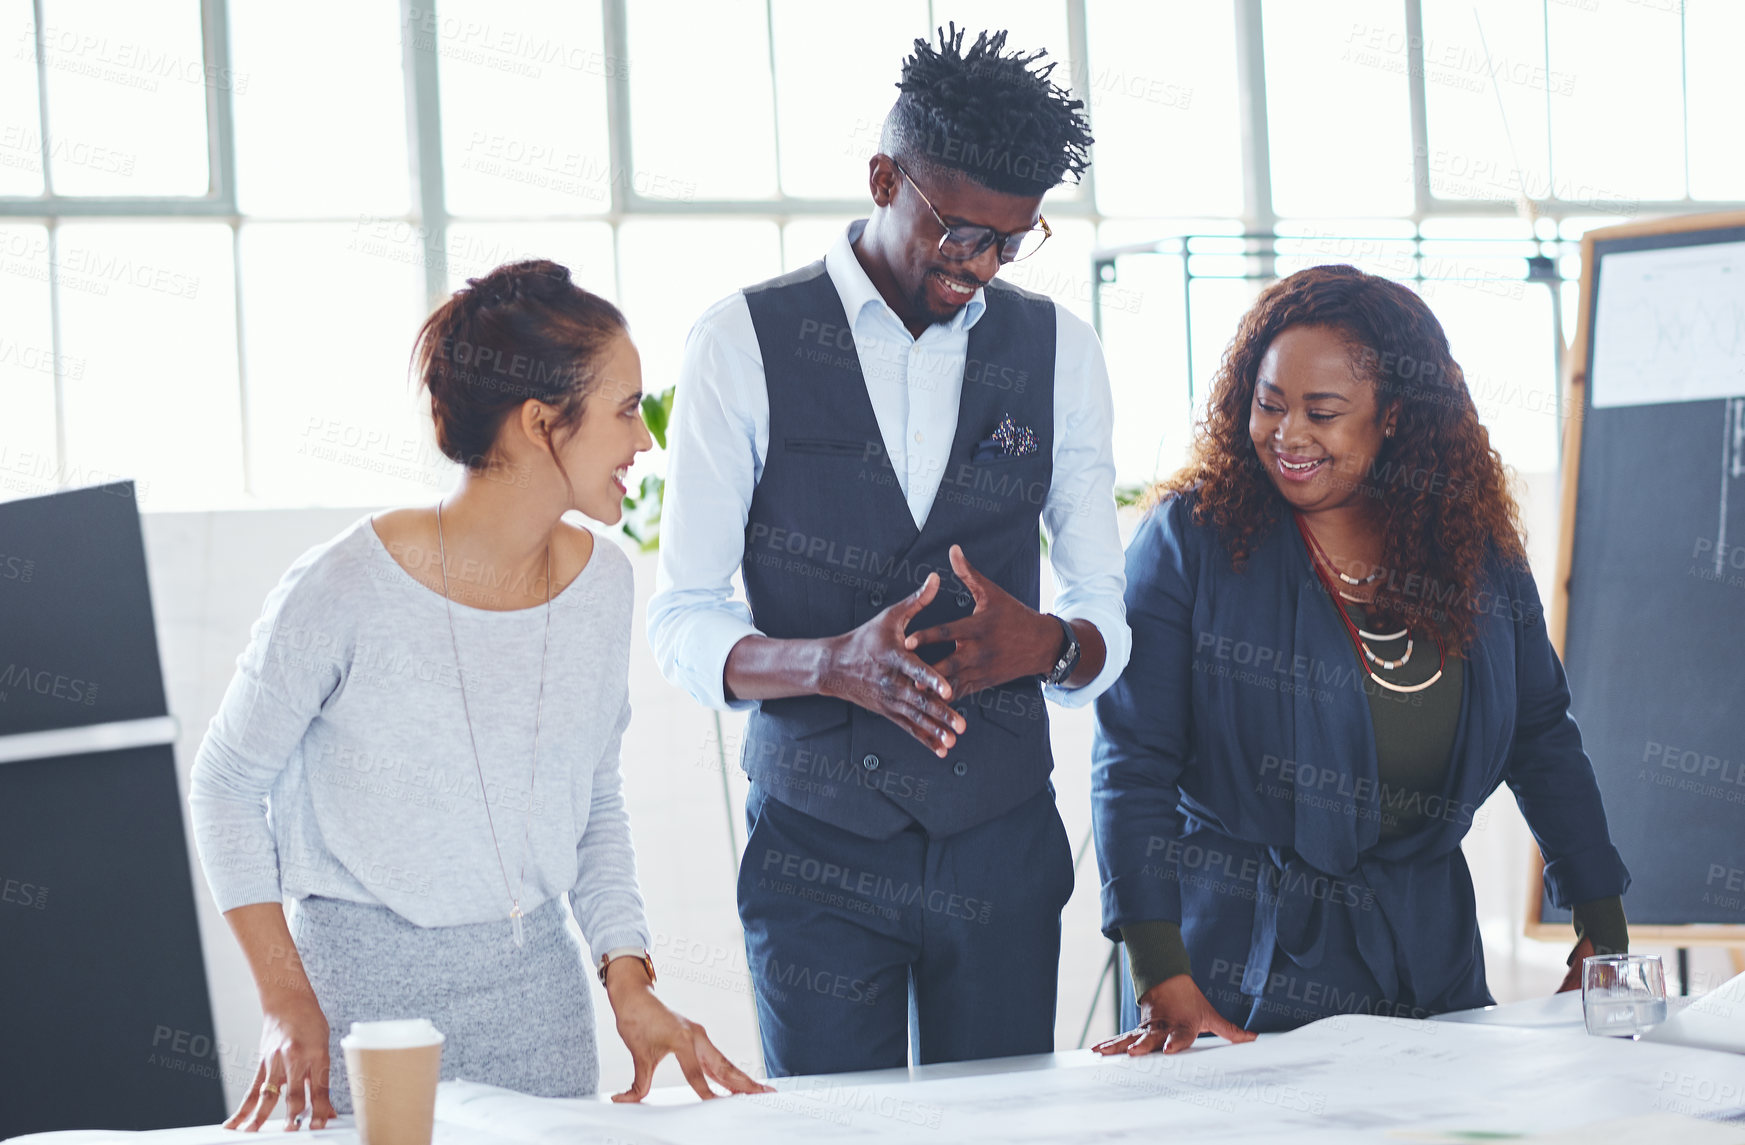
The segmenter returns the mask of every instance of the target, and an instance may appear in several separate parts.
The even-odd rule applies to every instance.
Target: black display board
[[[1745,397],[1745,363],[1745,274],[1733,269],[1745,244],[1745,215],[1660,220],[1591,232],[1584,241],[1581,316],[1570,392],[1580,413],[1566,434],[1560,572],[1552,613],[1571,689],[1571,703],[1604,798],[1610,830],[1634,880],[1624,900],[1635,941],[1745,943]],[[1567,938],[1569,912],[1555,909],[1536,883],[1528,926],[1552,925]],[[1701,390],[1721,396],[1690,401],[1690,372],[1677,365],[1694,357],[1718,363]],[[1645,251],[1667,253],[1655,259],[1617,257]],[[1603,306],[1609,267],[1616,294]],[[1662,361],[1667,393],[1654,393]]]
[[[227,1116],[200,940],[173,750],[169,742],[113,750],[70,750],[64,743],[42,757],[0,762],[0,1079],[0,1136],[65,1129],[151,1129],[218,1123]],[[119,724],[167,714],[139,518],[130,481],[0,504],[0,737],[83,729],[94,737]]]

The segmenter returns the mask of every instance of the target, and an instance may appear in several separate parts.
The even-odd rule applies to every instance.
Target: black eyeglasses
[[[938,244],[938,252],[947,259],[964,261],[975,257],[997,243],[999,248],[998,259],[1001,264],[1019,261],[1036,253],[1052,234],[1046,219],[1039,215],[1037,227],[1005,234],[983,225],[947,223],[921,189],[894,158],[892,164],[917,192],[944,232]]]

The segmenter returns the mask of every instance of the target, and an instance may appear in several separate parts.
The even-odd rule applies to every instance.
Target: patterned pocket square
[[[1017,457],[1035,453],[1038,448],[1035,432],[1029,427],[1018,427],[1008,413],[1001,420],[991,435],[977,444],[972,453],[972,460],[984,460],[995,457]]]

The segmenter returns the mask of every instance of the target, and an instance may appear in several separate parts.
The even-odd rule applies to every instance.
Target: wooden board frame
[[[1595,243],[1627,238],[1745,227],[1745,210],[1659,218],[1586,231],[1581,241],[1582,264],[1575,336],[1565,355],[1563,408],[1572,411],[1564,425],[1560,483],[1559,531],[1556,567],[1548,615],[1548,633],[1559,658],[1563,660],[1573,549],[1582,428],[1585,415],[1591,316],[1597,303]],[[1745,924],[1630,926],[1631,941],[1679,946],[1745,946]],[[1570,923],[1542,920],[1544,859],[1535,845],[1530,858],[1524,933],[1529,938],[1560,942],[1571,938]]]

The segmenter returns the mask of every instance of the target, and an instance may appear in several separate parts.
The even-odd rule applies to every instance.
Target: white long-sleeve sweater
[[[367,517],[298,559],[270,594],[192,768],[190,802],[200,860],[219,909],[314,895],[385,905],[421,927],[508,920],[525,858],[524,914],[565,890],[596,962],[608,949],[649,946],[621,780],[619,750],[629,717],[628,660],[633,592],[630,562],[612,541],[597,537],[588,566],[553,600],[536,773],[530,774],[546,606],[503,612],[453,603],[453,624],[479,756],[474,764],[443,597],[414,579],[388,552]]]

